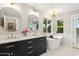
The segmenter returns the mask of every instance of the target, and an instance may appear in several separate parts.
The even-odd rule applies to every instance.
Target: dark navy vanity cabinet
[[[19,41],[13,42],[2,44],[0,44],[0,56],[37,56],[42,54],[46,52],[46,37],[40,37],[38,38],[28,39]]]

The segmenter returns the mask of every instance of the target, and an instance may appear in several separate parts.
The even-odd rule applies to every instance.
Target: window
[[[44,19],[43,24],[44,28],[43,26],[43,31],[46,32],[51,33],[51,20],[47,19]]]
[[[62,20],[58,20],[57,23],[57,33],[63,33],[63,21]]]

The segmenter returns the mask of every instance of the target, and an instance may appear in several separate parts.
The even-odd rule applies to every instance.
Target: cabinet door
[[[25,42],[23,41],[18,42],[16,43],[16,47],[13,52],[13,55],[16,56],[25,56],[25,51],[24,46],[25,48]]]
[[[0,56],[9,56],[10,54],[9,50],[7,49],[5,45],[0,45]]]
[[[46,38],[45,37],[41,37],[39,38],[35,38],[34,40],[35,44],[34,42],[35,49],[34,47],[35,53],[35,55],[40,55],[45,52],[46,52]]]
[[[41,46],[39,45],[41,45],[40,40],[40,38],[37,38],[34,40],[35,44],[34,42],[35,49],[34,47],[35,53],[35,55],[40,55],[40,50]]]
[[[15,50],[15,43],[8,43],[4,44],[1,44],[0,47],[0,55],[6,56],[5,55],[7,56],[12,55],[10,54],[14,55],[11,53],[13,53],[14,48]]]
[[[46,52],[46,39],[47,38],[43,37],[41,38],[40,39],[40,45],[41,43],[40,47],[41,45],[40,51],[41,53]]]

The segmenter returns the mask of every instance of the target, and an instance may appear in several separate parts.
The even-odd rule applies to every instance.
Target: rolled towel
[[[53,38],[52,34],[51,36],[50,34],[50,38]]]

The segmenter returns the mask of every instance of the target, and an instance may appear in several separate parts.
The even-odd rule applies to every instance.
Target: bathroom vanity
[[[0,42],[0,56],[37,56],[42,54],[46,52],[46,37],[44,36],[33,36],[35,37],[31,36],[33,37],[22,37],[18,39],[13,39],[15,40],[11,39],[10,39],[3,41]]]
[[[44,34],[42,35],[40,33],[44,33],[41,31],[43,30],[41,24],[43,22],[39,22],[40,18],[41,20],[40,16],[37,16],[35,11],[33,10],[35,13],[35,14],[26,13],[27,16],[23,16],[21,16],[26,14],[22,14],[19,9],[18,11],[17,9],[12,7],[11,9],[11,7],[3,6],[0,11],[1,12],[0,15],[0,27],[2,30],[0,32],[1,36],[0,34],[0,56],[35,56],[40,55],[45,52],[46,52],[46,36]],[[19,35],[23,33],[21,32],[25,29],[28,28],[30,33],[31,34],[33,33],[31,32],[35,33],[32,35],[28,35],[28,34],[25,36],[21,36],[23,37],[19,36]],[[20,34],[18,35],[17,35],[14,33],[18,33]],[[40,34],[41,35],[37,35],[39,34]],[[39,13],[38,15],[40,15]],[[27,17],[27,20],[26,18]]]

